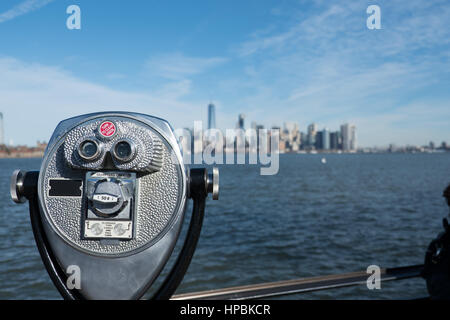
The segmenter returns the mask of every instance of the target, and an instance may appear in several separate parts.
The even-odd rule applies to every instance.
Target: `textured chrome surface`
[[[80,169],[100,169],[106,157],[106,152],[110,151],[112,153],[116,143],[120,141],[130,141],[135,147],[135,155],[133,159],[127,162],[121,161],[113,157],[115,167],[119,170],[132,170],[140,172],[152,172],[157,171],[161,168],[163,160],[163,143],[161,139],[147,127],[137,122],[129,120],[127,121],[117,117],[112,117],[108,120],[113,120],[116,126],[116,133],[111,137],[105,137],[98,132],[98,128],[103,121],[102,119],[94,119],[85,123],[70,131],[65,138],[64,149],[65,158],[69,166]],[[81,143],[87,140],[99,141],[99,145],[102,145],[103,153],[97,159],[88,161],[80,157],[78,150]]]
[[[135,158],[136,154],[136,147],[133,141],[132,141],[128,139],[123,139],[125,140],[119,140],[115,142],[112,148],[112,153],[115,159],[123,163],[128,162]],[[130,154],[127,156],[122,156],[118,154],[117,149],[120,143],[127,143],[130,148]],[[163,160],[160,157],[159,160]]]
[[[219,198],[219,170],[216,166],[215,168],[214,166],[212,175],[213,179],[213,182],[212,180],[213,185],[212,196],[213,200],[218,200]]]
[[[131,182],[129,179],[125,180],[108,177],[87,178],[85,188],[86,196],[89,201],[91,209],[94,213],[96,215],[103,217],[112,217],[122,212],[127,204],[133,200],[134,196],[134,183],[135,177],[132,177]],[[126,217],[131,216],[127,212]]]
[[[103,145],[98,142],[94,139],[87,139],[78,144],[78,149],[77,147],[78,154],[83,160],[88,161],[93,161],[99,158],[100,156],[103,152]],[[89,156],[83,153],[83,145],[86,143],[91,143],[95,144],[96,148],[96,153],[90,156]]]
[[[129,253],[150,246],[168,231],[175,216],[179,217],[184,212],[185,200],[185,182],[184,169],[177,159],[180,159],[179,152],[171,148],[167,140],[161,134],[150,127],[134,120],[118,116],[105,117],[113,120],[119,130],[112,139],[102,141],[105,145],[106,150],[120,139],[134,139],[137,147],[137,152],[143,151],[143,155],[139,155],[130,163],[117,165],[119,170],[153,167],[160,166],[158,171],[141,173],[137,179],[136,218],[136,236],[130,241],[118,241],[114,244],[93,240],[81,240],[81,214],[85,212],[87,203],[85,194],[78,198],[49,197],[49,180],[57,178],[84,179],[86,171],[79,168],[92,169],[96,166],[100,166],[102,162],[87,163],[76,157],[78,141],[91,137],[102,139],[96,132],[97,127],[106,118],[95,118],[82,123],[67,132],[65,136],[58,134],[59,140],[52,139],[55,145],[49,147],[42,166],[39,184],[42,211],[52,227],[62,239],[72,246],[92,254],[105,255],[117,255]],[[155,162],[155,158],[164,159],[161,163]]]
[[[24,203],[26,200],[25,196],[21,194],[21,189],[23,185],[23,179],[25,174],[23,171],[19,170],[15,170],[12,175],[10,181],[10,193],[12,200],[16,203]]]

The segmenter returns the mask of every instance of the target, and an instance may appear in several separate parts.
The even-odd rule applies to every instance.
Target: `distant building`
[[[284,141],[280,140],[279,140],[275,147],[275,149],[272,149],[271,141],[272,137],[272,136],[277,135],[279,138],[281,132],[280,127],[276,126],[272,126],[271,131],[268,135],[266,143],[267,145],[267,149],[268,153],[273,153],[279,151],[280,153],[284,153],[285,151],[284,144],[281,143]]]
[[[254,130],[254,134],[252,134],[248,137],[248,152],[255,153],[258,151],[258,133],[257,128],[258,126],[256,122],[252,121],[251,124],[251,128],[253,132]]]
[[[322,150],[324,148],[323,143],[323,131],[317,131],[315,137],[315,149],[318,150]]]
[[[434,142],[430,141],[429,144],[429,149],[434,150],[435,149],[435,145]]]
[[[327,150],[331,149],[330,148],[330,132],[326,127],[322,132],[322,149]]]
[[[308,146],[308,135],[303,132],[301,132],[300,135],[300,142],[301,148],[302,150],[306,150]]]
[[[330,132],[330,149],[333,150],[338,150],[339,148],[339,132]]]
[[[234,144],[234,148],[235,152],[241,153],[246,152],[247,148],[247,147],[251,142],[246,140],[248,139],[247,138],[245,134],[245,129],[244,118],[245,118],[244,114],[239,114],[238,121],[236,125],[235,134],[236,135]]]
[[[47,146],[47,142],[40,142],[38,141],[35,147],[30,147],[22,145],[20,146],[12,146],[0,145],[0,158],[37,158],[42,157]]]
[[[211,129],[216,129],[216,122],[215,109],[215,105],[211,103],[208,106],[208,117],[207,130],[208,130],[205,134],[203,138],[204,139],[203,144],[208,144],[212,142],[215,138],[213,133]]]
[[[238,122],[237,127],[238,129],[242,129],[245,130],[245,122],[244,124],[245,115],[243,114],[239,114]]]
[[[215,105],[211,103],[208,106],[208,129],[211,129],[216,128],[216,122],[215,109]]]
[[[350,129],[348,124],[344,124],[342,125],[341,126],[342,145],[342,149],[345,151],[349,151],[350,149]]]
[[[342,145],[342,149],[345,151],[356,151],[357,147],[356,131],[356,127],[354,125],[348,124],[342,124],[341,127]]]
[[[351,135],[350,150],[355,151],[357,150],[357,141],[356,130],[356,126],[352,125],[350,129]]]
[[[261,150],[266,150],[263,148],[267,148],[267,142],[261,141],[260,132],[260,130],[264,130],[264,126],[262,125],[256,125],[255,127],[257,135],[257,151],[259,152],[261,145],[263,149]],[[266,145],[262,146],[262,143],[266,143]]]
[[[301,132],[300,134],[298,123],[294,122],[285,122],[283,131],[281,133],[280,139],[286,142],[285,147],[286,151],[294,152],[299,151],[301,142]]]
[[[314,147],[316,142],[317,125],[314,123],[313,123],[308,126],[307,139],[308,148],[309,147]]]
[[[43,152],[45,152],[47,146],[47,142],[45,142],[37,141],[36,146],[36,150]]]
[[[0,145],[4,145],[5,144],[4,133],[4,126],[3,115],[0,111]]]

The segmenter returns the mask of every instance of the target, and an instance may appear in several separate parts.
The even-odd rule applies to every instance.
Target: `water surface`
[[[220,201],[208,200],[204,226],[199,244],[191,265],[178,292],[188,292],[271,281],[365,270],[370,265],[375,264],[381,267],[394,267],[422,263],[427,244],[441,231],[441,220],[449,212],[442,197],[442,191],[450,181],[450,154],[339,154],[325,155],[327,163],[321,163],[322,155],[280,154],[280,171],[275,176],[259,176],[259,167],[252,165],[220,165]],[[16,205],[9,199],[9,177],[14,169],[38,170],[41,159],[0,159],[0,299],[60,299],[59,295],[53,286],[43,266],[33,239],[28,213],[28,205]],[[403,299],[425,296],[427,292],[423,279],[413,279],[382,284],[382,290],[369,291],[365,286],[324,291],[287,297],[298,299]]]

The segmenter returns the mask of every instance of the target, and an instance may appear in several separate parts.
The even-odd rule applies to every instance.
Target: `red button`
[[[116,127],[114,123],[110,121],[105,121],[100,125],[99,130],[100,134],[105,137],[110,137],[114,135],[116,131]]]

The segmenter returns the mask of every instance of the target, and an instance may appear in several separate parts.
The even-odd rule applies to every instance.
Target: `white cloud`
[[[241,44],[237,51],[243,57],[261,52],[266,53],[270,51],[282,53],[288,50],[299,50],[299,55],[306,49],[308,54],[318,54],[329,53],[336,50],[361,54],[367,53],[385,57],[411,50],[427,48],[431,45],[440,45],[450,43],[448,23],[450,16],[450,8],[446,0],[423,1],[416,0],[402,2],[387,1],[380,3],[382,15],[382,30],[370,31],[366,28],[366,11],[367,3],[355,1],[335,1],[332,5],[327,1],[319,4],[306,15],[299,13],[296,18],[286,30],[270,34],[254,32],[249,40]]]
[[[5,119],[5,135],[7,140],[13,139],[15,143],[33,145],[36,140],[48,140],[53,130],[60,120],[81,114],[102,111],[133,111],[157,116],[166,119],[175,127],[192,125],[205,108],[206,102],[187,101],[184,97],[190,90],[190,81],[173,82],[149,92],[134,92],[118,90],[114,90],[106,86],[81,79],[58,67],[27,63],[13,58],[0,58],[0,93],[1,101],[0,112],[3,112]]]
[[[146,63],[146,71],[149,75],[156,76],[168,79],[174,79],[178,80],[193,76],[201,73],[225,63],[227,60],[221,57],[203,58],[186,56],[180,53],[171,54],[156,56],[149,59]]]
[[[55,0],[27,0],[2,13],[0,13],[0,23],[2,23],[13,19],[19,16],[23,15],[47,5],[48,4]]]
[[[371,145],[386,146],[391,143],[406,145],[426,145],[430,140],[439,145],[443,141],[448,140],[448,119],[450,119],[450,106],[449,102],[436,99],[431,101],[419,101],[409,104],[405,104],[394,110],[382,113],[374,114],[369,117],[365,116],[354,116],[349,119],[352,123],[357,123],[361,130],[358,130],[358,138],[363,141],[370,141]]]
[[[237,51],[240,56],[248,56],[262,51],[271,50],[284,52],[280,48],[285,50],[305,41],[318,41],[321,43],[332,37],[335,34],[343,30],[348,23],[350,16],[348,11],[341,6],[333,5],[331,7],[327,7],[322,11],[311,15],[304,19],[300,18],[285,31],[267,35],[263,33],[256,32],[252,35],[252,39],[241,44]],[[340,23],[330,23],[337,20]]]
[[[248,41],[242,44],[234,57],[193,57],[178,53],[155,56],[146,61],[142,76],[157,86],[148,91],[133,92],[113,89],[107,86],[80,79],[57,67],[39,65],[6,58],[0,59],[0,95],[5,116],[28,127],[37,127],[34,137],[25,137],[20,126],[7,124],[7,134],[18,142],[34,143],[34,139],[47,138],[59,120],[78,114],[111,109],[133,110],[166,118],[176,127],[190,125],[192,121],[206,118],[206,101],[195,101],[192,97],[196,95],[205,97],[210,89],[215,94],[208,97],[216,99],[218,126],[234,127],[238,113],[246,113],[246,122],[257,121],[267,126],[280,125],[285,121],[299,121],[302,130],[314,121],[335,131],[342,122],[354,122],[357,126],[361,145],[396,143],[424,143],[429,140],[449,139],[450,127],[443,125],[449,117],[450,52],[449,47],[450,29],[445,27],[450,19],[450,10],[445,1],[411,1],[405,2],[380,1],[382,13],[382,30],[371,31],[366,28],[366,7],[362,2],[335,1],[331,6],[329,1],[315,1],[311,11],[298,13],[297,20],[284,21],[285,15],[280,18],[280,26],[271,23],[262,30],[253,32]],[[213,73],[216,80],[199,89],[196,76],[201,75],[209,79]],[[232,59],[232,63],[226,73],[221,73],[221,67]],[[123,77],[112,70],[107,79],[112,80]],[[289,19],[297,15],[292,12]]]
[[[113,73],[106,74],[106,79],[111,80],[119,80],[123,79],[127,77],[125,74],[121,73],[117,73],[113,72]]]
[[[445,85],[449,83],[450,61],[449,48],[450,30],[447,26],[450,19],[450,8],[445,1],[413,1],[404,2],[380,1],[382,13],[382,30],[367,30],[366,25],[366,11],[367,3],[342,1],[317,1],[307,13],[302,12],[286,27],[285,21],[280,22],[280,28],[273,27],[270,31],[254,32],[247,41],[239,46],[237,53],[241,60],[245,76],[235,81],[226,78],[222,86],[231,86],[235,91],[244,88],[250,92],[240,97],[240,104],[249,107],[245,112],[260,116],[258,120],[267,125],[280,124],[284,121],[298,121],[304,131],[307,124],[314,121],[336,130],[341,122],[354,121],[358,127],[362,145],[394,142],[408,143],[414,140],[421,144],[428,139],[445,139],[450,133],[450,129],[436,125],[440,122],[443,106],[449,107],[450,98]],[[429,115],[426,122],[418,112],[407,112],[413,105],[423,107]],[[418,124],[414,130],[407,122]]]

